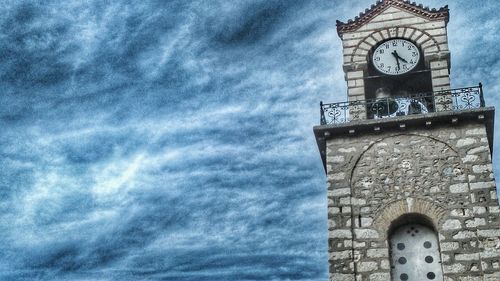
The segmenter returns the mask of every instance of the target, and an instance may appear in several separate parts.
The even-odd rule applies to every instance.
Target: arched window
[[[409,223],[403,224],[399,224],[390,231],[390,236],[389,240],[391,261],[391,275],[393,281],[423,281],[427,280],[438,281],[443,281],[443,276],[437,235],[435,231],[424,223],[421,223],[417,220],[411,219]],[[399,221],[406,221],[402,219]]]

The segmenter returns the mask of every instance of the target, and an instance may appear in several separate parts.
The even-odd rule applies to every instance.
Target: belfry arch
[[[421,46],[424,56],[426,64],[429,64],[430,60],[434,58],[442,51],[449,51],[447,50],[442,50],[443,46],[439,44],[439,41],[426,31],[417,29],[412,27],[397,27],[395,28],[387,28],[375,31],[370,34],[360,41],[355,47],[349,61],[346,63],[366,62],[368,53],[375,45],[382,41],[393,38],[403,38],[412,41]]]

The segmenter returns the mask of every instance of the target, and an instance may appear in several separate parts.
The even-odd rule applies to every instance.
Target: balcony
[[[403,97],[395,97],[367,100],[325,104],[321,102],[320,107],[321,118],[320,125],[331,125],[347,123],[358,120],[391,118],[401,116],[424,114],[439,112],[461,111],[485,107],[481,82],[478,86],[426,93],[416,94]]]
[[[325,170],[326,172],[326,151],[327,141],[334,138],[359,137],[370,134],[379,134],[399,132],[421,132],[420,130],[434,129],[438,130],[452,126],[458,126],[481,123],[485,125],[490,150],[493,154],[494,117],[495,111],[494,107],[486,107],[483,97],[482,84],[475,87],[462,88],[436,92],[419,94],[403,97],[394,97],[379,99],[338,103],[325,104],[321,103],[321,124],[313,128],[316,140]]]

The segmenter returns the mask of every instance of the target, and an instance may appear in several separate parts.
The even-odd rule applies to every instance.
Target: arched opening
[[[409,281],[414,280],[423,281],[427,280],[438,281],[442,281],[443,277],[438,239],[437,233],[431,221],[425,216],[414,214],[409,214],[401,217],[392,223],[389,232],[389,242],[391,266],[391,280],[396,281]]]
[[[367,72],[364,78],[365,94],[365,98],[368,102],[367,115],[367,119],[374,119],[404,115],[421,114],[434,111],[434,104],[432,98],[428,93],[432,92],[432,80],[430,68],[426,65],[422,48],[417,43],[407,39],[397,37],[384,40],[373,46],[367,54],[368,67]]]

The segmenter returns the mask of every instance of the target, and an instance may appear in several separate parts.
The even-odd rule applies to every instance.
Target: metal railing
[[[320,102],[321,119],[320,121],[321,125],[347,123],[356,120],[387,118],[417,114],[424,114],[433,112],[452,111],[457,111],[485,107],[481,82],[477,87],[471,87],[447,90],[435,92],[416,94],[403,97],[395,97],[347,102],[333,103],[326,104]]]

